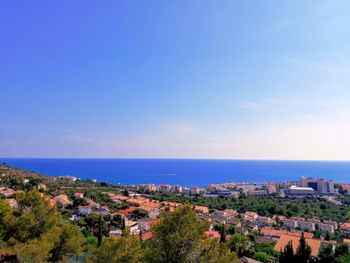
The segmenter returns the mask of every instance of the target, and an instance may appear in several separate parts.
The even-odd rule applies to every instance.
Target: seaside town
[[[17,195],[35,188],[49,206],[59,211],[67,219],[80,227],[88,238],[93,239],[97,234],[96,226],[99,226],[99,220],[103,219],[104,237],[117,238],[124,236],[126,228],[130,236],[139,236],[142,243],[154,238],[153,226],[159,222],[159,217],[163,212],[172,213],[181,206],[190,206],[195,213],[197,220],[206,223],[207,228],[204,232],[205,237],[210,240],[215,239],[227,242],[233,242],[234,238],[243,238],[247,243],[247,249],[235,251],[242,262],[284,262],[279,259],[279,255],[291,243],[295,253],[302,238],[311,250],[311,258],[317,258],[328,247],[335,249],[338,243],[350,245],[350,214],[347,201],[350,195],[350,186],[345,183],[335,183],[330,180],[301,177],[299,181],[275,183],[247,182],[234,182],[219,184],[211,184],[203,188],[194,186],[189,188],[180,185],[152,184],[121,186],[113,186],[106,183],[100,183],[91,180],[87,182],[74,177],[67,176],[61,177],[45,177],[3,165],[0,168],[0,198],[14,210],[18,208]],[[298,205],[291,205],[290,210],[282,212],[268,208],[266,211],[260,208],[250,210],[250,206],[243,202],[249,200],[255,202],[264,198],[270,202],[274,200],[282,200],[287,207],[290,200]],[[320,212],[316,214],[309,210],[309,214],[297,214],[300,204],[306,204],[311,202],[311,207],[317,206]],[[199,205],[208,201],[212,202],[220,200],[227,201],[233,206]],[[330,218],[326,212],[330,209],[341,212],[343,216],[334,215]]]

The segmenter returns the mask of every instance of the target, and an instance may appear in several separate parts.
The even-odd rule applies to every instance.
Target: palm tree
[[[252,244],[248,237],[244,235],[240,234],[234,234],[231,239],[230,243],[230,247],[231,251],[233,251],[237,253],[238,257],[246,256],[249,252],[249,251],[252,246]]]

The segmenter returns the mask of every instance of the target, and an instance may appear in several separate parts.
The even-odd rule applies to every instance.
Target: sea
[[[249,160],[215,160],[193,159],[77,159],[55,158],[0,158],[0,163],[5,163],[12,166],[32,171],[51,176],[62,176],[66,175],[73,176],[83,179],[95,179],[100,182],[106,182],[120,185],[141,184],[146,184],[150,183],[161,184],[181,185],[190,187],[195,186],[203,187],[209,184],[229,182],[281,182],[298,180],[302,176],[308,176],[316,178],[320,178],[331,179],[336,182],[341,182],[350,183],[350,162],[340,161],[271,161]]]

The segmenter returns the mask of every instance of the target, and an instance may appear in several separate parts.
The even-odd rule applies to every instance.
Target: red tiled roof
[[[205,232],[205,236],[208,238],[215,238],[220,239],[220,237],[221,237],[219,232],[213,230],[209,230]]]
[[[282,230],[278,230],[270,228],[265,227],[260,230],[261,233],[265,235],[276,236],[289,235],[287,236],[301,237],[302,233],[303,232],[297,231],[299,232],[291,232]],[[314,234],[305,232],[304,234],[305,238],[312,238]]]
[[[143,241],[149,240],[149,239],[153,238],[153,233],[150,231],[146,232],[145,232],[141,234],[141,237]]]

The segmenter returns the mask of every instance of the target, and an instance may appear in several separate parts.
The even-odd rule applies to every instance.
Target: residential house
[[[61,194],[63,195],[59,195],[53,198],[56,202],[61,204],[64,208],[68,206],[68,205],[72,205],[72,202],[68,199],[67,195]]]
[[[243,219],[247,221],[253,221],[257,219],[258,218],[258,214],[254,212],[245,212],[243,215]]]
[[[326,233],[329,232],[327,233],[331,233],[333,234],[335,232],[334,225],[331,224],[319,223],[318,226],[320,232]]]
[[[109,237],[121,237],[122,235],[122,230],[120,229],[117,229],[109,231]]]
[[[127,221],[125,221],[125,226],[129,228],[130,229],[130,233],[133,235],[139,234],[140,230],[139,229],[138,222],[129,220]]]
[[[259,227],[268,226],[272,227],[273,226],[276,224],[276,221],[269,217],[258,216],[257,221],[256,219],[257,224]]]
[[[299,226],[301,230],[309,232],[312,232],[316,230],[316,227],[314,222],[306,221],[299,221],[298,224],[299,222]]]
[[[293,230],[298,227],[298,221],[294,219],[285,219],[281,221],[283,222],[283,228],[285,228]]]
[[[219,232],[213,230],[209,230],[205,232],[205,234],[206,238],[213,239],[213,238],[220,239],[220,237],[221,237]]]

